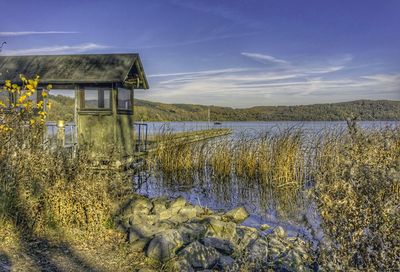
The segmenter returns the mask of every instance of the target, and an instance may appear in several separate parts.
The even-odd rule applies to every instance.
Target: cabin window
[[[127,89],[120,88],[119,90],[118,88],[118,109],[121,110],[132,110],[132,91]]]
[[[109,89],[85,89],[84,92],[84,105],[83,105],[85,109],[110,109],[111,107],[111,90]]]

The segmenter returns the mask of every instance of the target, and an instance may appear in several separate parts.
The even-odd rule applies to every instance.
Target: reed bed
[[[194,187],[204,183],[210,190],[207,194],[214,194],[227,203],[237,196],[246,201],[253,199],[258,206],[272,207],[281,214],[292,214],[304,208],[303,201],[310,201],[315,204],[324,235],[317,253],[321,267],[335,271],[359,270],[390,271],[399,270],[400,242],[400,128],[362,129],[350,121],[348,129],[324,131],[314,135],[308,135],[300,129],[288,129],[275,134],[263,134],[252,136],[226,137],[204,143],[175,143],[172,136],[153,155],[153,166],[165,173],[181,174],[181,180],[189,173],[196,173],[201,177],[201,181],[191,178],[186,181]],[[175,187],[172,179],[169,185]]]
[[[275,205],[281,206],[288,210],[296,207],[294,201],[304,183],[304,150],[302,142],[302,133],[299,129],[274,135],[264,134],[250,137],[243,134],[237,138],[223,137],[207,142],[189,143],[176,140],[170,133],[159,136],[159,143],[156,150],[149,160],[150,164],[164,176],[179,177],[175,181],[170,179],[170,186],[182,186],[182,179],[186,179],[186,185],[192,184],[194,186],[209,180],[214,193],[223,199],[229,199],[232,195],[232,190],[237,190],[240,194],[248,196],[249,188],[256,188],[266,196],[273,192],[275,196]],[[272,203],[270,198],[257,198],[261,201],[260,205],[266,206]],[[194,179],[197,176],[202,176],[203,180]]]

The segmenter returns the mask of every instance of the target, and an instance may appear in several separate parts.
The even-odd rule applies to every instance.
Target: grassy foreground
[[[162,145],[152,158],[165,173],[186,174],[210,169],[215,176],[226,182],[223,177],[238,175],[248,183],[273,188],[281,203],[290,203],[290,199],[306,188],[305,183],[312,184],[312,197],[317,205],[325,237],[315,254],[320,266],[328,271],[345,270],[395,270],[399,268],[397,260],[400,253],[399,242],[399,205],[400,141],[399,128],[368,131],[352,127],[346,131],[324,134],[306,147],[300,131],[286,131],[281,134],[254,139],[243,139],[234,144],[228,141],[218,141],[211,149],[203,144],[186,145],[182,143]],[[120,173],[93,170],[87,164],[88,160],[83,150],[73,157],[65,151],[46,150],[36,139],[40,130],[31,129],[29,133],[16,134],[0,147],[0,262],[4,269],[10,266],[13,270],[46,271],[131,271],[136,268],[150,267],[160,271],[161,266],[132,251],[126,241],[126,237],[117,231],[114,221],[120,206],[132,196],[130,183],[122,182],[127,179]]]
[[[84,152],[80,153],[74,159],[67,152],[44,150],[40,147],[13,144],[0,147],[0,270],[10,267],[14,271],[130,271],[134,268],[155,266],[141,254],[132,251],[127,244],[125,235],[116,230],[113,220],[119,207],[123,201],[133,195],[128,183],[123,183],[124,178],[121,174],[112,172],[97,172],[88,166]]]

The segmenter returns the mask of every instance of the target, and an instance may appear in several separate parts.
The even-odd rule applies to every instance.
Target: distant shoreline
[[[237,109],[225,107],[184,104],[167,104],[142,100],[135,100],[135,108],[136,120],[151,121],[207,121],[208,113],[208,108],[210,111],[210,120],[222,122],[227,121],[345,121],[350,118],[362,121],[400,121],[400,101],[390,100],[361,100],[337,103],[290,106],[259,106],[241,109]]]
[[[363,100],[335,103],[291,106],[259,106],[248,108],[236,108],[187,104],[168,104],[143,100],[135,99],[134,108],[135,121],[151,122],[204,121],[208,121],[208,111],[210,111],[210,118],[211,122],[242,121],[300,121],[304,122],[309,121],[345,121],[350,118],[360,121],[400,121],[400,101],[394,100]],[[50,95],[49,97],[52,107],[49,113],[48,120],[58,120],[73,121],[74,103],[74,98],[57,95],[59,96]]]

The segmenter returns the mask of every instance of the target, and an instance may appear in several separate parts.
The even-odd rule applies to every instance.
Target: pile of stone
[[[242,207],[237,208],[225,213],[214,212],[209,209],[187,203],[184,198],[169,200],[165,198],[149,199],[138,195],[125,208],[119,219],[121,226],[126,233],[131,246],[134,250],[142,251],[149,257],[164,263],[173,271],[235,271],[244,265],[249,268],[257,269],[261,267],[287,271],[311,271],[312,256],[308,244],[301,239],[287,236],[283,228],[277,227],[265,235],[263,231],[267,229],[268,225],[261,225],[259,229],[240,225],[250,214]]]

